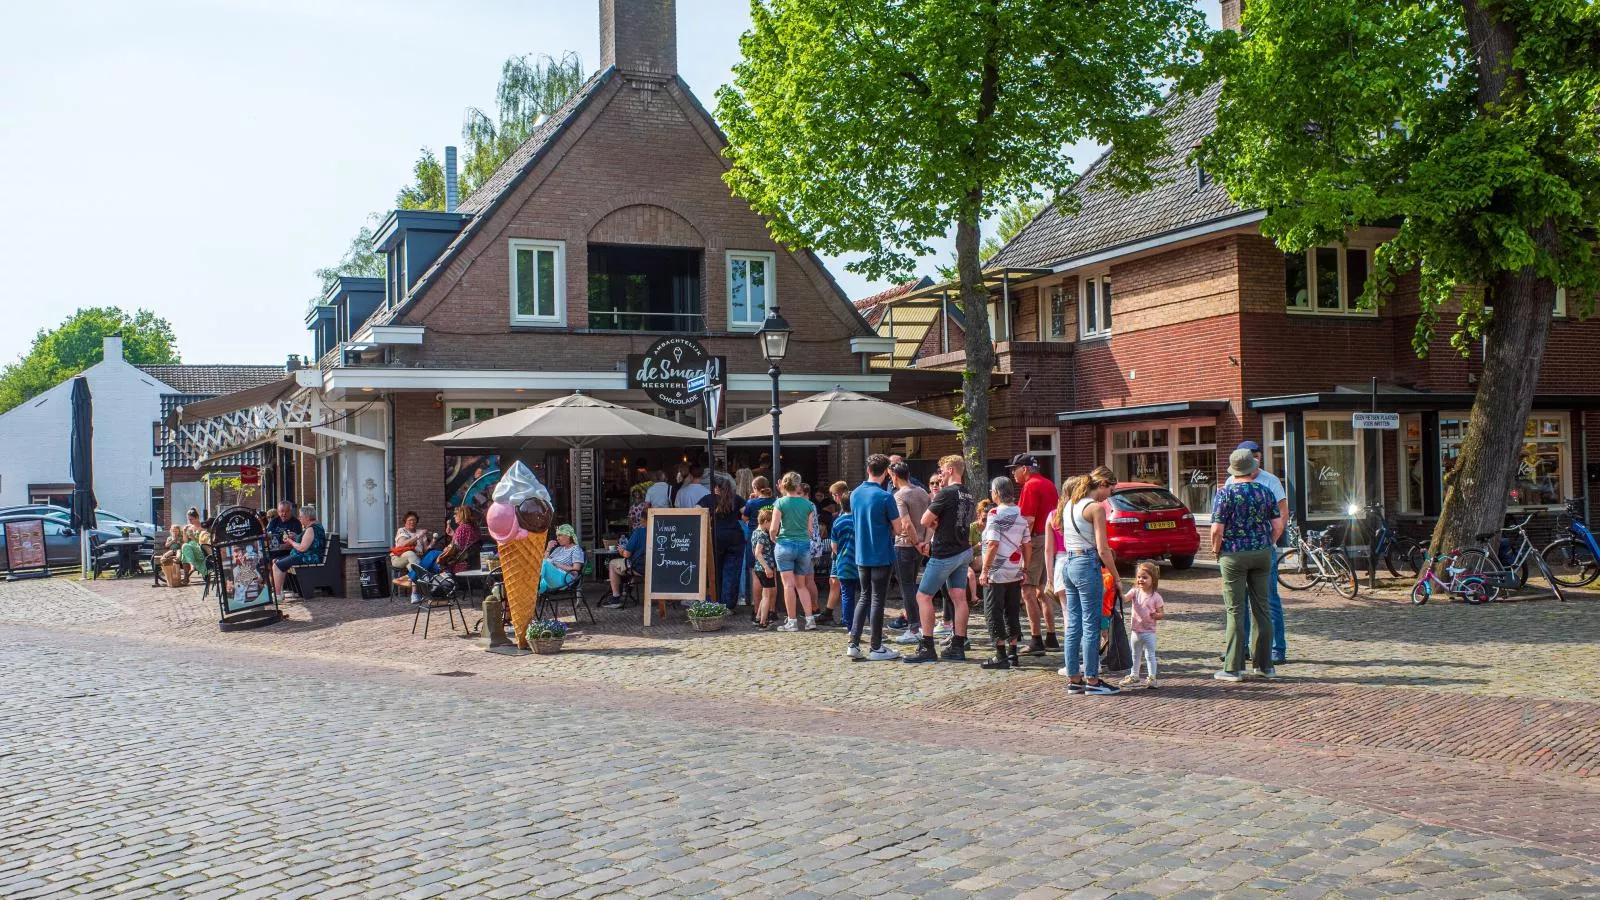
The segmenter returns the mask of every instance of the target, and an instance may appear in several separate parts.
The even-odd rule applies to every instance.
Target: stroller
[[[426,613],[427,617],[423,622],[423,638],[427,638],[429,622],[433,611],[440,608],[445,608],[452,630],[455,630],[455,615],[460,614],[462,631],[468,631],[464,609],[460,606],[464,591],[461,585],[448,570],[430,571],[417,565],[408,567],[408,573],[424,602],[416,604],[412,633],[416,632],[417,619]]]

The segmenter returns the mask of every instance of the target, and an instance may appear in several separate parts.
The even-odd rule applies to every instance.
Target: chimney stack
[[[103,337],[103,361],[124,359],[123,348],[123,338],[119,335],[109,335]]]
[[[296,354],[288,354],[285,367],[287,373],[292,373],[302,368],[302,361],[300,355]]]
[[[457,147],[447,145],[444,149],[445,203],[445,212],[456,212],[458,201]]]
[[[1243,0],[1221,0],[1221,24],[1224,29],[1240,32]]]
[[[625,73],[671,77],[677,75],[675,0],[599,0],[600,26],[601,70],[613,66]]]

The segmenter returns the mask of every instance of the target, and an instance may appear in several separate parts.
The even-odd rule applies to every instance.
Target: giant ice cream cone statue
[[[547,545],[546,537],[553,511],[548,492],[527,467],[519,461],[514,463],[496,486],[486,520],[487,529],[498,544],[508,612],[515,632],[517,647],[529,649],[526,633],[537,605],[540,576]]]

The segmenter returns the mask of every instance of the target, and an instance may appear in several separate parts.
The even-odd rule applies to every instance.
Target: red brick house
[[[1122,479],[1163,483],[1201,513],[1234,445],[1248,437],[1266,446],[1268,467],[1287,477],[1295,510],[1306,519],[1341,517],[1348,502],[1379,499],[1402,518],[1425,521],[1439,512],[1441,479],[1459,445],[1481,365],[1481,351],[1463,360],[1441,335],[1426,360],[1417,358],[1410,343],[1419,312],[1414,279],[1403,279],[1377,311],[1359,309],[1355,302],[1372,264],[1372,249],[1393,232],[1368,228],[1349,234],[1347,244],[1287,255],[1259,233],[1264,212],[1240,208],[1186,156],[1214,124],[1217,87],[1196,96],[1171,98],[1158,113],[1166,124],[1170,153],[1159,161],[1156,186],[1129,197],[1102,186],[1103,158],[1090,167],[1071,191],[1079,208],[1050,205],[988,262],[999,371],[1009,377],[992,396],[991,468],[1022,448],[1057,454],[1070,472],[1108,463]],[[1593,348],[1600,346],[1600,322],[1568,318],[1562,305],[1554,322],[1528,431],[1523,474],[1515,487],[1518,506],[1548,507],[1595,490],[1597,456],[1587,448],[1600,440],[1600,381],[1592,370]],[[1400,431],[1362,431],[1352,428],[1351,413],[1370,408],[1373,378],[1378,384],[1377,410],[1400,413]],[[917,367],[960,369],[964,355],[955,344],[950,354],[919,357]],[[890,302],[930,304],[949,286],[937,285]],[[928,411],[949,414],[960,400],[949,394],[922,402]],[[930,458],[954,446],[950,441],[928,441],[918,454]]]

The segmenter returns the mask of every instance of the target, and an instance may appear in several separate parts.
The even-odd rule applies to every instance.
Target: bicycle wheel
[[[1492,601],[1499,599],[1503,591],[1500,579],[1504,571],[1497,561],[1481,548],[1469,548],[1456,554],[1453,569],[1459,570],[1459,574],[1474,576],[1481,582],[1486,593],[1485,599]]]
[[[1416,582],[1410,594],[1411,602],[1415,605],[1422,605],[1426,604],[1432,593],[1432,584],[1430,579],[1422,578]]]
[[[1348,555],[1342,550],[1326,552],[1325,559],[1326,570],[1324,577],[1338,594],[1345,599],[1355,599],[1359,590],[1359,583]]]
[[[1304,590],[1309,588],[1315,583],[1316,575],[1314,564],[1307,560],[1300,547],[1291,547],[1283,550],[1279,558],[1277,580],[1282,587],[1289,590]]]
[[[1391,555],[1400,566],[1404,576],[1414,578],[1419,577],[1423,570],[1423,558],[1426,552],[1426,547],[1417,541],[1402,537],[1391,549]]]
[[[1600,578],[1600,563],[1586,543],[1564,537],[1554,541],[1542,551],[1541,558],[1555,580],[1565,587],[1581,588]]]
[[[1467,603],[1471,605],[1477,605],[1492,600],[1488,585],[1480,577],[1464,578],[1458,582],[1454,593]]]
[[[1542,555],[1534,554],[1531,561],[1536,565],[1541,575],[1550,586],[1558,602],[1565,602],[1565,597],[1561,585],[1555,577],[1552,571],[1545,562]]]

